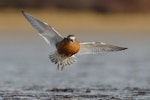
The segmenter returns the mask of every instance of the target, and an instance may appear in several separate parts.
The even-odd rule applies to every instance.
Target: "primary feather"
[[[119,51],[127,49],[128,48],[120,47],[108,44],[101,42],[83,42],[85,43],[80,43],[80,49],[78,54],[80,55],[85,54],[95,54],[103,52],[104,52]]]
[[[48,44],[53,44],[51,45],[56,46],[56,44],[62,40],[63,40],[63,38],[54,28],[50,26],[46,23],[45,22],[41,22],[41,21],[35,18],[29,14],[23,11],[22,12],[23,14],[28,21],[39,33],[39,35],[43,37]]]

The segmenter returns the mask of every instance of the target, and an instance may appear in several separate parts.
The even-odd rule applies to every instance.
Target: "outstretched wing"
[[[119,51],[127,49],[128,48],[120,47],[116,46],[107,44],[102,42],[87,42],[83,43],[80,43],[80,49],[78,54],[80,55],[85,54],[95,54],[103,52],[104,52]]]
[[[39,20],[35,18],[29,14],[23,11],[22,12],[22,13],[24,16],[28,21],[39,33],[39,35],[43,37],[48,44],[51,44],[56,47],[56,44],[62,40],[63,38],[54,28],[50,26],[46,23]]]

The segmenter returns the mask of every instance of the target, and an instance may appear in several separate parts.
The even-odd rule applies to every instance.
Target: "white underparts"
[[[64,67],[72,64],[77,60],[77,56],[76,58],[74,55],[70,57],[67,57],[63,55],[58,54],[58,53],[56,50],[55,52],[49,55],[49,59],[54,63],[58,65],[57,68],[58,66],[58,70],[63,70]]]

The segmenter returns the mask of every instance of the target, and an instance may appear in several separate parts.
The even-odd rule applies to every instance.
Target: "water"
[[[135,38],[133,34],[130,37],[129,34],[123,35],[117,35],[112,36],[101,34],[88,34],[85,39],[84,34],[80,35],[76,34],[79,40],[86,41],[90,40],[97,41],[101,40],[101,41],[122,46],[128,47],[129,49],[121,52],[105,53],[98,55],[91,55],[79,56],[78,61],[74,64],[66,68],[62,71],[58,71],[56,65],[52,64],[48,58],[48,56],[52,48],[48,46],[43,39],[36,34],[32,33],[27,35],[26,32],[18,33],[10,33],[8,32],[0,37],[0,48],[1,46],[0,53],[0,85],[1,93],[5,93],[2,91],[21,91],[26,95],[31,92],[33,94],[38,96],[38,92],[43,93],[50,93],[46,95],[53,95],[53,93],[44,90],[50,90],[53,88],[68,88],[79,89],[78,92],[85,91],[86,88],[90,88],[93,94],[103,94],[116,97],[117,95],[121,96],[120,98],[127,97],[131,92],[135,91],[135,87],[142,89],[148,89],[150,86],[150,48],[149,43],[150,41],[147,36],[141,38],[137,35]],[[139,97],[135,96],[134,98],[145,98],[149,96],[147,91],[143,97],[139,96]],[[74,97],[77,92],[69,94]],[[126,91],[128,95],[124,94]],[[127,88],[130,87],[131,91]],[[25,89],[27,93],[24,93]]]

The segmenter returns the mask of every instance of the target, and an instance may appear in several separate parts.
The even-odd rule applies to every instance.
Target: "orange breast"
[[[63,40],[61,42],[57,44],[57,50],[59,54],[69,57],[75,54],[79,51],[80,47],[79,42],[77,40],[73,42],[70,42]]]

